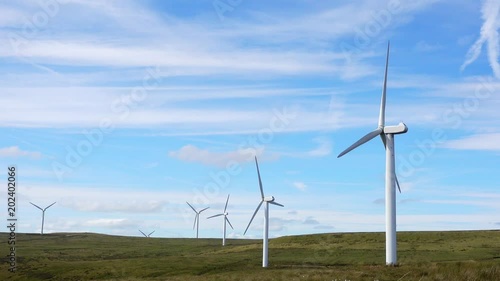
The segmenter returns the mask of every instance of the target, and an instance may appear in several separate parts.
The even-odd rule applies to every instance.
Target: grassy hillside
[[[7,258],[3,259],[0,268],[0,280],[288,280],[456,280],[500,280],[500,231],[468,231],[464,232],[398,232],[398,251],[400,266],[393,268],[385,266],[385,246],[383,233],[359,233],[294,236],[278,238],[270,241],[270,267],[266,269],[261,268],[262,240],[229,240],[227,247],[222,247],[220,239],[174,239],[125,237],[94,234],[52,234],[43,236],[31,234],[18,234],[17,250],[18,266],[17,274],[8,272]],[[7,254],[9,245],[5,242],[0,250],[3,257]],[[7,241],[7,234],[1,232],[0,240]]]

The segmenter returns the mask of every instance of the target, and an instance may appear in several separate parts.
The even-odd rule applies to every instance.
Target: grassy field
[[[227,247],[222,247],[220,239],[175,239],[126,237],[84,233],[66,233],[43,235],[17,234],[17,273],[9,273],[6,256],[8,249],[6,233],[0,233],[3,260],[0,269],[0,280],[227,280],[407,280],[500,280],[500,231],[464,231],[460,232],[398,232],[398,254],[400,267],[385,267],[385,238],[383,233],[361,233],[327,234],[284,237],[270,240],[269,268],[261,269],[262,240],[228,240]]]

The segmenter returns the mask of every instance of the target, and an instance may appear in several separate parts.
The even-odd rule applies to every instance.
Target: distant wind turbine
[[[144,231],[139,230],[144,236],[149,238],[155,231],[155,230],[150,233],[147,235],[143,232]]]
[[[234,229],[229,220],[227,217],[228,216],[228,212],[226,212],[230,195],[228,193],[228,195],[224,209],[222,213],[208,217],[207,219],[213,218],[215,217],[224,216],[223,225],[223,235],[222,246],[225,246],[226,236],[226,221],[230,225],[232,229]]]
[[[56,203],[57,202],[55,202],[51,204],[45,208],[43,209],[37,205],[31,202],[29,203],[31,204],[42,211],[42,222],[41,231],[41,235],[43,235],[44,225],[44,221],[45,211]]]
[[[187,202],[186,202],[196,214],[195,217],[193,228],[193,230],[196,226],[196,238],[198,238],[199,228],[199,217],[200,213],[208,209],[210,207],[207,207],[199,211],[196,211],[196,210],[192,205]]]
[[[385,126],[385,113],[386,99],[387,77],[388,68],[390,43],[388,43],[386,61],[384,81],[380,108],[378,128],[363,137],[338,155],[340,157],[376,137],[376,136],[380,136],[385,146],[386,154],[386,174],[385,178],[386,184],[385,189],[386,229],[386,265],[397,265],[396,226],[396,203],[395,190],[396,184],[401,193],[401,190],[395,172],[395,160],[394,139],[394,135],[406,133],[408,130],[407,126],[401,122],[395,126]]]
[[[269,196],[265,197],[264,194],[259,168],[257,160],[257,157],[255,157],[255,160],[257,171],[259,181],[259,185],[261,194],[261,201],[255,211],[243,235],[245,235],[253,220],[255,216],[264,202],[265,202],[264,207],[264,218],[263,241],[263,254],[262,267],[268,267],[268,245],[269,223],[269,204],[271,204],[283,207],[285,206],[276,202],[274,196]]]

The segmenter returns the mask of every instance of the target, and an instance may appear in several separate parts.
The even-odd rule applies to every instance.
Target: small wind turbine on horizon
[[[229,220],[227,217],[228,216],[228,212],[226,212],[230,195],[229,193],[228,195],[224,209],[222,213],[208,217],[207,219],[213,218],[215,217],[224,216],[223,225],[223,235],[222,246],[225,246],[226,236],[226,222],[229,223],[230,227],[234,230],[234,229]]]
[[[283,207],[285,206],[276,202],[274,196],[265,196],[264,194],[263,187],[260,175],[259,167],[258,165],[257,158],[255,155],[255,160],[257,171],[258,177],[261,196],[261,201],[255,211],[243,235],[245,235],[251,224],[255,216],[264,202],[265,202],[264,207],[264,217],[263,240],[263,254],[262,267],[268,267],[268,245],[269,223],[269,204],[277,205],[278,206]]]
[[[207,207],[199,211],[196,211],[196,210],[192,205],[187,202],[186,202],[196,214],[195,217],[193,228],[193,230],[196,226],[196,238],[198,238],[199,228],[199,217],[200,213],[208,209],[210,207]]]
[[[395,160],[394,135],[406,133],[408,130],[407,126],[402,122],[395,126],[385,126],[385,114],[386,98],[387,78],[389,57],[390,41],[387,47],[387,51],[383,89],[380,107],[378,127],[373,131],[367,134],[338,155],[338,158],[344,155],[374,138],[380,136],[385,147],[386,152],[385,199],[386,223],[386,265],[397,265],[396,226],[396,199],[395,190],[396,184],[400,193],[401,191],[395,172]]]
[[[41,235],[43,235],[44,225],[44,221],[45,211],[56,203],[57,202],[55,202],[51,204],[45,208],[42,209],[42,208],[35,204],[31,202],[29,203],[31,204],[42,211],[42,222],[41,231]]]
[[[139,230],[145,237],[150,238],[150,237],[155,231],[155,230],[150,233],[147,235],[142,231],[139,229]]]

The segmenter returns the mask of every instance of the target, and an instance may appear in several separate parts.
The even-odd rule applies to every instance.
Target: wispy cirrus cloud
[[[12,30],[14,34],[18,34],[22,40],[17,46],[0,46],[0,56],[6,58],[22,57],[50,72],[57,72],[58,66],[88,66],[109,68],[159,65],[178,75],[207,74],[222,74],[229,75],[250,74],[271,75],[320,74],[350,79],[368,76],[374,74],[374,67],[362,61],[345,64],[343,51],[323,47],[332,40],[356,34],[357,30],[374,21],[378,12],[387,10],[389,4],[385,1],[356,1],[329,8],[303,3],[299,3],[304,8],[288,10],[284,13],[269,15],[250,10],[242,17],[231,21],[231,26],[223,25],[217,21],[211,22],[202,17],[188,21],[167,12],[160,13],[146,4],[141,5],[133,1],[111,1],[107,2],[70,0],[59,2],[48,23],[36,28],[34,34],[23,34],[23,22],[18,21]],[[406,17],[437,1],[415,1],[411,3],[398,2],[398,13],[391,15],[390,28],[409,22]],[[4,8],[23,15],[29,23],[30,16],[46,9],[27,1],[17,1],[9,4]],[[100,26],[102,32],[96,33],[80,28],[82,24]],[[267,48],[247,43],[253,41],[265,41],[267,45],[277,47]],[[125,38],[116,35],[124,32],[131,34]],[[399,16],[406,20],[398,20]]]
[[[199,148],[193,145],[187,145],[175,151],[171,151],[167,154],[171,157],[187,162],[200,163],[204,165],[222,167],[227,167],[225,166],[232,162],[242,163],[249,162],[253,161],[253,157],[261,155],[263,151],[263,148],[258,149],[248,148],[240,149],[233,151],[217,152]]]
[[[314,157],[321,157],[329,155],[332,151],[332,144],[330,140],[323,138],[316,138],[312,140],[319,145],[318,146],[318,147],[314,149],[307,152],[307,156]]]
[[[303,191],[307,189],[307,185],[303,182],[296,181],[298,182],[293,182],[292,185],[297,189]]]
[[[325,137],[317,137],[312,139],[312,142],[316,144],[316,147],[306,151],[285,152],[281,152],[278,154],[285,156],[297,158],[309,158],[324,157],[330,155],[332,151],[332,145],[333,147],[331,140]]]
[[[136,226],[137,222],[125,218],[122,218],[118,219],[101,219],[89,220],[83,223],[84,226],[95,227],[115,228],[117,227],[121,228],[122,227],[129,227]]]
[[[156,200],[149,200],[139,201],[135,200],[129,201],[120,201],[98,202],[94,202],[82,200],[80,201],[72,201],[74,202],[66,201],[65,204],[66,206],[70,206],[74,209],[81,211],[88,212],[119,212],[142,213],[149,213],[160,212],[164,208],[168,201]]]
[[[482,18],[484,22],[481,28],[480,36],[470,48],[466,55],[466,59],[461,68],[462,71],[470,64],[474,62],[479,56],[484,45],[487,44],[488,59],[495,76],[500,80],[500,65],[499,61],[500,45],[500,39],[499,35],[500,25],[500,2],[495,0],[486,0],[483,5],[482,10]]]
[[[459,139],[451,140],[443,144],[444,148],[463,150],[469,150],[500,151],[500,133],[487,133],[485,134],[478,134],[469,136]]]
[[[209,166],[224,167],[233,161],[239,163],[252,162],[254,155],[258,157],[263,155],[269,159],[277,159],[281,157],[306,158],[324,157],[330,154],[332,150],[331,142],[325,138],[316,138],[312,140],[317,143],[317,147],[307,151],[303,151],[287,152],[271,150],[264,154],[265,146],[260,144],[254,147],[246,147],[227,151],[215,151],[207,149],[203,149],[191,144],[184,146],[177,150],[171,151],[167,154],[171,157],[187,162],[198,163]],[[295,188],[305,189],[305,185],[297,185],[294,183]]]
[[[40,152],[22,150],[17,146],[12,146],[8,147],[0,148],[0,157],[11,157],[15,158],[20,157],[26,157],[34,159],[38,159],[42,157],[42,153]]]

